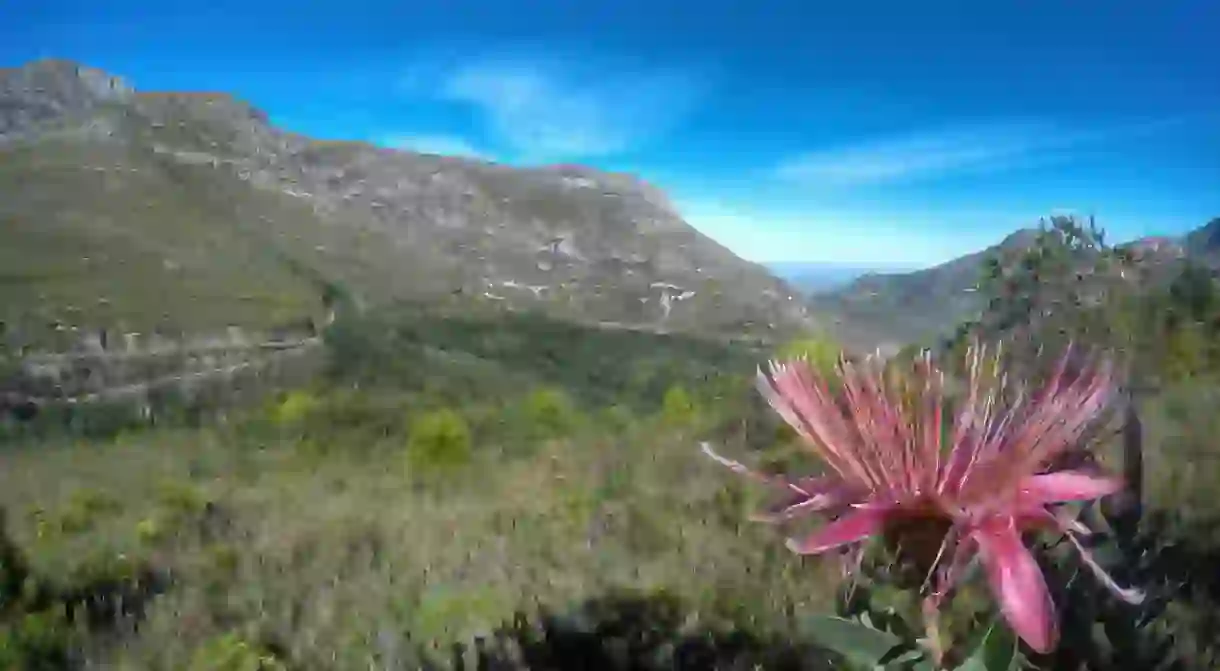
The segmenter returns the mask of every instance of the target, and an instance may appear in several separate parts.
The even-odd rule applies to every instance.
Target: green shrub
[[[281,671],[287,669],[286,665],[261,646],[248,642],[238,634],[230,633],[212,639],[195,652],[188,667],[189,671]]]
[[[320,399],[314,394],[307,391],[299,390],[290,393],[278,404],[273,408],[272,415],[273,420],[278,426],[291,427],[300,426],[321,404]]]
[[[790,342],[779,348],[776,354],[778,359],[785,360],[800,358],[806,359],[816,372],[824,376],[832,376],[843,352],[842,346],[831,338],[822,336],[815,336]]]
[[[533,431],[534,437],[541,439],[560,437],[572,431],[577,423],[577,412],[568,396],[558,389],[544,388],[535,391],[528,396],[525,403],[525,413]]]
[[[205,566],[210,576],[217,579],[228,580],[235,574],[240,564],[241,558],[240,550],[232,544],[226,543],[219,543],[208,546],[204,553]]]
[[[140,581],[150,568],[144,560],[102,550],[97,550],[64,574],[56,576],[56,583],[61,585],[63,594],[100,592]]]
[[[669,388],[663,399],[662,406],[662,416],[666,424],[675,427],[687,427],[695,423],[701,414],[695,401],[685,387],[676,385]]]
[[[599,413],[598,418],[599,422],[607,428],[615,432],[623,432],[630,428],[634,419],[631,410],[626,405],[616,404],[605,408]]]
[[[292,441],[305,452],[317,456],[331,455],[336,449],[363,448],[383,444],[384,438],[405,434],[405,418],[403,408],[408,405],[409,397],[397,390],[369,390],[338,387],[320,391],[294,391],[267,409],[265,414],[251,422],[247,436]]]
[[[53,513],[48,513],[40,508],[30,512],[35,521],[38,537],[43,538],[54,537],[63,534],[76,534],[90,531],[102,519],[118,514],[123,509],[118,500],[106,493],[88,489],[79,489],[73,493],[61,508]]]
[[[93,439],[111,439],[123,432],[144,427],[146,423],[140,412],[139,405],[123,400],[114,400],[80,404],[71,410],[67,428],[74,434]]]
[[[1220,386],[1201,382],[1185,382],[1170,387],[1148,401],[1145,417],[1146,442],[1146,505],[1176,512],[1186,519],[1203,525],[1220,523],[1220,506],[1216,502],[1214,492],[1220,481],[1220,462],[1215,455],[1215,437],[1220,430],[1220,419],[1216,412],[1220,399]]]
[[[450,409],[442,409],[421,415],[412,425],[407,448],[408,462],[412,470],[446,469],[464,465],[469,462],[472,452],[472,440],[470,428],[462,415]]]
[[[0,668],[29,671],[47,671],[70,668],[70,653],[75,643],[75,633],[62,608],[51,608],[42,611],[17,615],[9,621],[0,624]]]
[[[135,534],[137,541],[146,545],[155,545],[177,533],[187,525],[202,519],[212,502],[204,491],[188,482],[163,481],[156,487],[156,510],[135,524]]]
[[[1202,329],[1194,325],[1188,325],[1168,334],[1164,339],[1165,354],[1162,374],[1165,379],[1171,381],[1186,380],[1206,371],[1208,367],[1208,349],[1211,344]]]
[[[160,482],[157,488],[157,500],[160,507],[173,519],[184,519],[197,516],[204,511],[209,501],[205,493],[199,488],[189,483],[170,481]]]
[[[0,614],[10,607],[20,601],[25,591],[26,585],[31,578],[30,571],[23,553],[9,535],[7,531],[7,522],[5,511],[0,507]]]
[[[329,442],[340,437],[355,438],[351,440],[337,441],[345,445],[368,442],[375,437],[383,437],[401,432],[404,427],[403,407],[405,398],[401,395],[385,393],[377,394],[356,390],[342,390],[325,396],[315,405],[305,421],[306,434],[314,441]]]
[[[136,531],[137,540],[143,544],[154,544],[160,541],[165,537],[166,531],[164,524],[158,519],[154,517],[152,518],[146,518],[137,523],[135,531]]]
[[[488,630],[511,613],[512,602],[506,596],[490,586],[455,586],[441,583],[429,586],[421,595],[412,615],[412,637],[425,642],[449,642],[461,639],[476,632]]]

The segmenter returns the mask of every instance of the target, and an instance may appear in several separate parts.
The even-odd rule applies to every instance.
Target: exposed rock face
[[[81,114],[107,102],[124,102],[129,100],[134,92],[123,80],[96,69],[61,60],[41,60],[17,69],[0,70],[0,139],[23,135],[66,116]]]
[[[1180,242],[1172,238],[1163,236],[1151,236],[1138,239],[1122,246],[1131,252],[1136,259],[1176,259],[1186,256],[1186,249]]]
[[[250,223],[252,193],[262,193],[257,216],[265,226],[249,232],[371,300],[465,295],[500,301],[514,308],[539,308],[571,318],[724,333],[805,326],[810,320],[795,292],[760,266],[744,261],[687,224],[662,191],[634,177],[570,165],[523,169],[474,160],[383,149],[363,143],[321,142],[277,129],[262,112],[225,94],[137,93],[119,79],[93,69],[56,60],[0,72],[0,150],[66,138],[100,157],[94,167],[106,171],[164,171],[182,188],[182,198],[224,190],[223,202],[210,207],[229,206],[232,218]],[[270,194],[284,203],[285,216],[264,204]],[[118,187],[107,198],[137,198]]]

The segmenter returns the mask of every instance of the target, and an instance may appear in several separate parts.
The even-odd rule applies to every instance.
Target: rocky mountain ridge
[[[51,230],[88,248],[102,250],[124,236],[162,242],[152,254],[164,269],[194,269],[217,280],[191,279],[191,284],[229,283],[255,290],[280,283],[301,294],[303,282],[340,284],[369,303],[399,300],[465,300],[517,310],[534,309],[571,319],[720,334],[800,329],[814,323],[795,291],[760,267],[742,260],[686,223],[661,190],[635,177],[574,166],[518,168],[470,159],[417,154],[355,142],[320,142],[275,127],[265,113],[224,93],[146,93],[107,73],[66,61],[41,61],[0,73],[0,152],[8,170],[0,172],[0,189],[15,196],[0,206],[0,217],[18,224],[0,231],[14,250]],[[80,302],[132,303],[120,285],[103,297],[106,273],[69,293]],[[137,305],[120,311],[133,328],[182,321],[172,303],[143,318]],[[223,256],[249,257],[245,265],[275,280],[236,280]],[[176,219],[176,231],[140,213],[157,208]],[[244,317],[219,308],[216,319],[240,323]],[[36,291],[44,280],[17,272]],[[210,254],[199,253],[198,239],[210,239]],[[187,221],[184,212],[202,212],[204,221]],[[51,265],[72,261],[59,254]]]

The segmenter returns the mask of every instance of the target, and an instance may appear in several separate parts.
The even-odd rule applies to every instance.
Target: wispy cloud
[[[629,67],[565,61],[554,58],[485,58],[445,67],[415,67],[410,71],[406,83],[415,93],[424,92],[443,100],[471,107],[486,126],[488,134],[523,162],[538,162],[627,154],[659,138],[681,121],[693,109],[702,91],[699,79],[686,71]]]
[[[379,142],[382,146],[413,151],[420,153],[450,156],[456,156],[486,160],[493,160],[491,153],[477,148],[463,138],[457,136],[443,135],[422,135],[394,134],[382,138]]]
[[[923,180],[971,172],[1005,170],[1069,158],[1072,150],[1082,146],[1119,137],[1146,134],[1180,123],[1180,118],[1096,128],[1076,128],[1050,122],[1026,120],[973,124],[868,140],[847,145],[803,153],[781,163],[774,170],[781,180],[834,187],[853,186],[889,182]]]
[[[1010,166],[1041,150],[1057,147],[1070,139],[1053,126],[1032,122],[1021,122],[977,126],[888,137],[822,150],[804,153],[782,163],[775,170],[780,179],[833,186],[846,186],[941,176],[949,173]]]

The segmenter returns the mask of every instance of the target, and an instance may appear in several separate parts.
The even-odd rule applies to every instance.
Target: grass
[[[121,668],[182,669],[202,650],[227,634],[272,647],[294,668],[363,668],[421,648],[444,652],[448,644],[490,631],[520,610],[562,606],[621,588],[676,594],[694,604],[699,618],[778,632],[793,630],[792,614],[822,607],[832,595],[821,572],[783,551],[770,531],[740,524],[751,498],[698,456],[689,434],[640,420],[631,431],[613,433],[592,425],[544,443],[529,455],[507,454],[499,445],[484,441],[464,468],[438,475],[412,471],[404,435],[389,435],[363,445],[335,446],[324,454],[301,449],[300,436],[282,434],[270,440],[253,429],[157,432],[106,444],[32,446],[0,454],[0,504],[10,512],[12,532],[41,573],[68,575],[102,556],[122,555],[154,562],[175,575],[173,588],[155,601],[138,630],[96,658]],[[65,530],[47,531],[73,516],[78,521]]]
[[[104,441],[29,444],[0,451],[0,506],[8,512],[10,531],[38,574],[63,577],[93,574],[118,561],[153,566],[173,577],[166,591],[152,600],[138,626],[84,640],[81,650],[92,663],[123,669],[228,668],[216,660],[262,657],[292,669],[414,668],[425,657],[445,658],[451,645],[488,634],[521,612],[555,610],[619,591],[674,597],[686,606],[687,627],[726,627],[789,639],[803,634],[802,617],[827,610],[834,600],[833,562],[804,561],[784,550],[774,529],[743,521],[760,504],[759,493],[697,456],[696,439],[714,425],[687,412],[695,402],[684,398],[682,413],[673,413],[675,391],[666,406],[613,423],[579,406],[568,406],[569,419],[524,451],[504,437],[503,416],[477,414],[473,407],[450,410],[470,423],[474,444],[463,460],[445,454],[444,469],[429,469],[412,456],[417,409],[387,401],[376,412],[404,418],[380,431],[364,431],[369,422],[336,423],[333,397],[297,395],[237,422],[200,429],[147,431]],[[1189,473],[1196,459],[1176,450],[1201,406],[1179,407],[1202,394],[1182,387],[1149,402],[1154,507],[1215,510],[1200,503],[1215,482],[1193,470],[1195,477],[1173,480],[1167,472]]]
[[[69,326],[125,328],[145,332],[155,327],[188,332],[215,330],[228,323],[261,330],[319,312],[318,290],[270,255],[262,244],[242,230],[250,221],[280,209],[280,215],[292,217],[305,214],[282,210],[274,194],[240,193],[219,174],[192,184],[177,181],[158,158],[131,147],[47,140],[34,147],[6,148],[0,161],[0,187],[9,195],[0,206],[3,242],[0,246],[0,303],[7,319],[35,330],[56,319]],[[228,200],[235,195],[245,203]]]
[[[760,420],[744,377],[758,355],[710,342],[631,333],[590,331],[537,317],[450,316],[403,307],[401,311],[347,321],[330,337],[331,369],[315,386],[201,428],[148,430],[86,441],[63,436],[12,445],[0,452],[0,506],[34,573],[63,588],[122,566],[149,566],[170,579],[134,622],[64,641],[42,621],[27,624],[26,647],[65,645],[91,663],[121,669],[287,668],[296,669],[418,668],[424,658],[447,658],[451,645],[488,635],[523,613],[557,612],[622,591],[681,602],[681,631],[726,630],[793,641],[806,634],[805,616],[832,609],[835,563],[801,559],[783,549],[781,531],[744,521],[762,503],[759,492],[699,456],[697,442],[708,437],[747,460],[764,463],[791,462],[792,453],[771,423]],[[1160,510],[1190,509],[1187,524],[1215,514],[1207,498],[1216,480],[1197,453],[1206,452],[1214,388],[1198,380],[1166,391],[1145,404],[1151,505]]]
[[[1146,469],[1147,496],[1151,504],[1157,508],[1175,511],[1186,518],[1202,525],[1220,525],[1220,507],[1215,504],[1214,488],[1220,481],[1220,450],[1216,450],[1215,437],[1220,427],[1220,420],[1215,411],[1220,399],[1220,388],[1214,381],[1198,380],[1180,384],[1163,392],[1146,403],[1145,431],[1151,449],[1146,451]]]

